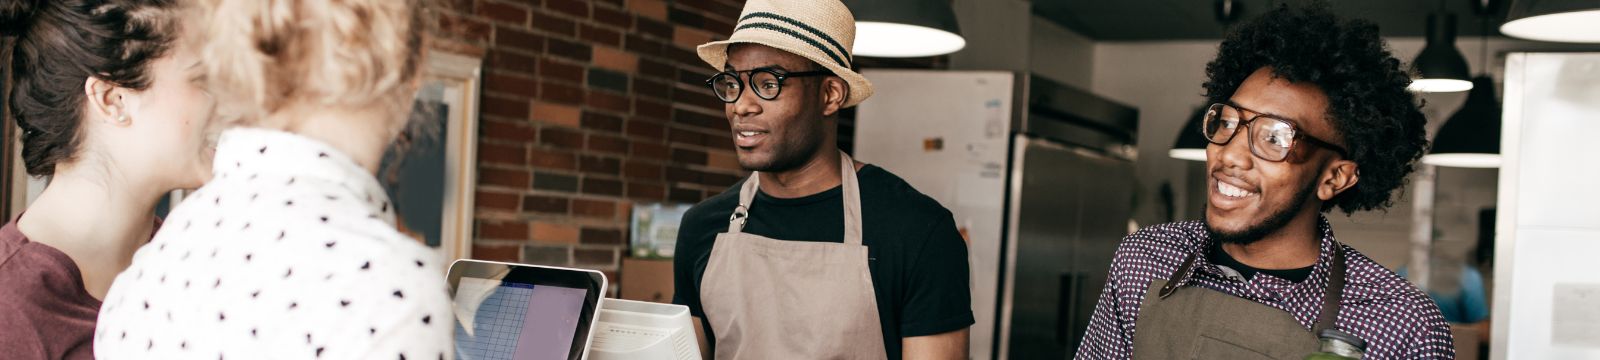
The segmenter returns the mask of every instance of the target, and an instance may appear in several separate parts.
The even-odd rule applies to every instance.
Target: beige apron
[[[841,169],[845,227],[844,243],[778,240],[741,232],[759,187],[759,174],[753,173],[740,190],[739,205],[731,216],[728,232],[717,235],[702,281],[701,302],[715,337],[716,359],[884,359],[886,355],[874,291],[868,266],[868,248],[863,245],[859,190],[852,159],[841,152]]]
[[[1142,303],[1136,323],[1132,359],[1287,359],[1300,360],[1319,349],[1319,341],[1315,334],[1323,329],[1334,327],[1344,286],[1346,270],[1343,247],[1336,244],[1327,287],[1317,321],[1310,333],[1289,313],[1270,306],[1198,286],[1180,287],[1177,282],[1193,266],[1196,256],[1192,253],[1168,280],[1153,280]]]

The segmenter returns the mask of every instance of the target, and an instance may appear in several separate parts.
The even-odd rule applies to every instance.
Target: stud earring
[[[127,114],[123,113],[118,115],[115,120],[118,125],[126,125],[132,120]]]

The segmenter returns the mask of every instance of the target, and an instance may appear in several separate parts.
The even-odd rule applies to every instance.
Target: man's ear
[[[1359,173],[1358,166],[1354,161],[1339,159],[1329,163],[1322,172],[1316,186],[1317,197],[1323,201],[1329,201],[1339,194],[1352,188],[1359,182]]]
[[[91,76],[85,80],[84,89],[88,105],[87,114],[92,115],[91,119],[115,123],[120,122],[118,118],[124,116],[131,116],[128,112],[124,98],[126,90],[104,80]]]
[[[834,76],[829,76],[824,78],[820,89],[824,105],[823,116],[831,116],[836,114],[843,108],[845,103],[849,96],[850,89],[848,83],[841,78]]]

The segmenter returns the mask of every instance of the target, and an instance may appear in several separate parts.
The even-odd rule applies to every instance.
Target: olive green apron
[[[1322,329],[1334,328],[1344,285],[1346,268],[1343,247],[1336,244],[1324,299],[1314,328],[1308,331],[1289,313],[1270,306],[1198,286],[1178,287],[1179,281],[1194,265],[1197,255],[1191,253],[1169,279],[1153,281],[1142,302],[1136,323],[1132,359],[1301,359],[1318,350],[1319,342],[1315,334]]]
[[[701,290],[702,305],[715,337],[715,359],[882,359],[887,358],[868,261],[868,248],[862,244],[861,210],[858,184],[852,159],[841,152],[841,171],[845,227],[843,243],[778,240],[741,232],[759,187],[759,174],[753,173],[740,190],[739,204],[731,217],[728,231],[717,235],[702,281]]]

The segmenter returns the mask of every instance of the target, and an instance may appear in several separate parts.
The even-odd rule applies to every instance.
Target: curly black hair
[[[1392,205],[1391,193],[1405,185],[1407,176],[1428,146],[1425,131],[1426,120],[1414,95],[1406,90],[1412,79],[1380,37],[1377,25],[1358,19],[1343,19],[1333,14],[1326,2],[1317,1],[1297,11],[1283,5],[1232,29],[1220,45],[1217,57],[1206,66],[1205,95],[1210,103],[1226,102],[1246,78],[1259,69],[1270,68],[1275,76],[1294,82],[1309,82],[1325,92],[1329,102],[1328,116],[1349,150],[1349,159],[1357,164],[1360,179],[1356,185],[1322,204],[1322,212],[1337,206],[1348,215],[1357,211],[1384,209]]]

